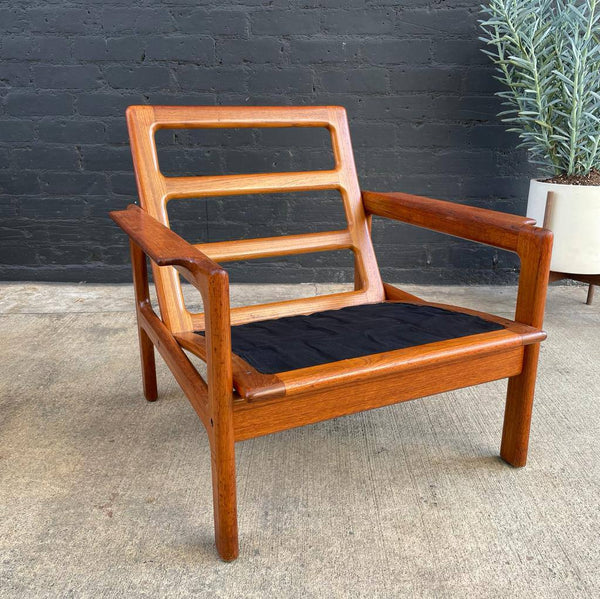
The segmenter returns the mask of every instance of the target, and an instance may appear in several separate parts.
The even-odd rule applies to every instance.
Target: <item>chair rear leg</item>
[[[154,347],[150,338],[140,323],[140,312],[141,306],[150,301],[147,266],[146,257],[139,246],[130,239],[130,249],[135,298],[139,342],[141,362],[143,387],[145,397],[149,401],[155,401],[157,398],[157,387],[155,361]]]
[[[526,465],[536,377],[540,343],[525,346],[522,374],[510,378],[508,384],[504,422],[500,455],[507,462],[516,467],[522,467]]]
[[[140,352],[143,388],[145,398],[149,401],[154,401],[158,398],[155,358],[154,346],[150,338],[144,329],[138,323],[138,328]]]
[[[236,488],[235,455],[234,442],[231,434],[230,439],[224,439],[219,443],[216,439],[211,450],[213,497],[215,540],[218,553],[224,561],[231,561],[237,558],[239,553],[238,538]]]

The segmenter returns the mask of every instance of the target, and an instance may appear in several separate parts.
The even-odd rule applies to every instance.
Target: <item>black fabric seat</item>
[[[502,329],[502,325],[474,316],[429,306],[404,303],[385,302],[354,306],[310,314],[249,323],[232,327],[232,351],[261,373],[270,374],[379,353]]]

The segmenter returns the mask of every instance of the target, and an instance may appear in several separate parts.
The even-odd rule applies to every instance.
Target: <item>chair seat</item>
[[[385,352],[502,329],[502,325],[479,317],[427,305],[389,302],[359,305],[308,314],[248,323],[232,327],[232,351],[261,373],[272,374],[294,370]]]
[[[258,321],[231,327],[233,372],[234,385],[239,394],[245,399],[274,398],[297,393],[314,386],[314,376],[322,381],[340,379],[351,373],[362,373],[368,379],[376,363],[377,377],[397,374],[411,368],[443,363],[451,359],[458,344],[461,351],[470,355],[502,351],[535,342],[545,338],[543,331],[506,319],[462,308],[435,305],[422,302],[385,301],[380,303],[359,305],[301,315]],[[204,331],[176,334],[177,341],[185,348],[205,360]]]

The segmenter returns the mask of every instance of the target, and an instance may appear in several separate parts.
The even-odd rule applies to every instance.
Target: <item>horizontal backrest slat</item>
[[[229,195],[237,195],[297,191],[303,191],[313,189],[334,189],[340,186],[340,179],[338,170],[323,171],[253,174],[186,177],[163,177],[167,201],[174,198],[187,198]]]
[[[351,249],[353,246],[350,234],[346,229],[342,231],[334,231],[276,237],[195,244],[195,247],[215,261],[228,261],[243,260],[312,252]]]
[[[235,325],[262,320],[278,318],[300,314],[309,314],[319,311],[338,309],[348,306],[368,303],[374,301],[365,290],[359,290],[319,296],[289,300],[273,303],[261,304],[232,308],[230,312],[231,324]],[[203,330],[205,325],[204,314],[192,314],[193,330]]]
[[[333,111],[344,110],[337,107],[292,107],[282,106],[278,107],[250,106],[154,106],[154,128],[250,128],[300,126],[329,127],[333,125],[331,115]]]

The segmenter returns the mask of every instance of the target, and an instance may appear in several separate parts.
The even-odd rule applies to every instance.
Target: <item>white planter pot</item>
[[[538,226],[545,226],[554,232],[554,240],[551,267],[552,271],[576,274],[600,274],[600,186],[583,186],[546,183],[531,179],[528,202],[527,216],[535,219]],[[546,212],[548,192],[553,192],[552,199]]]

